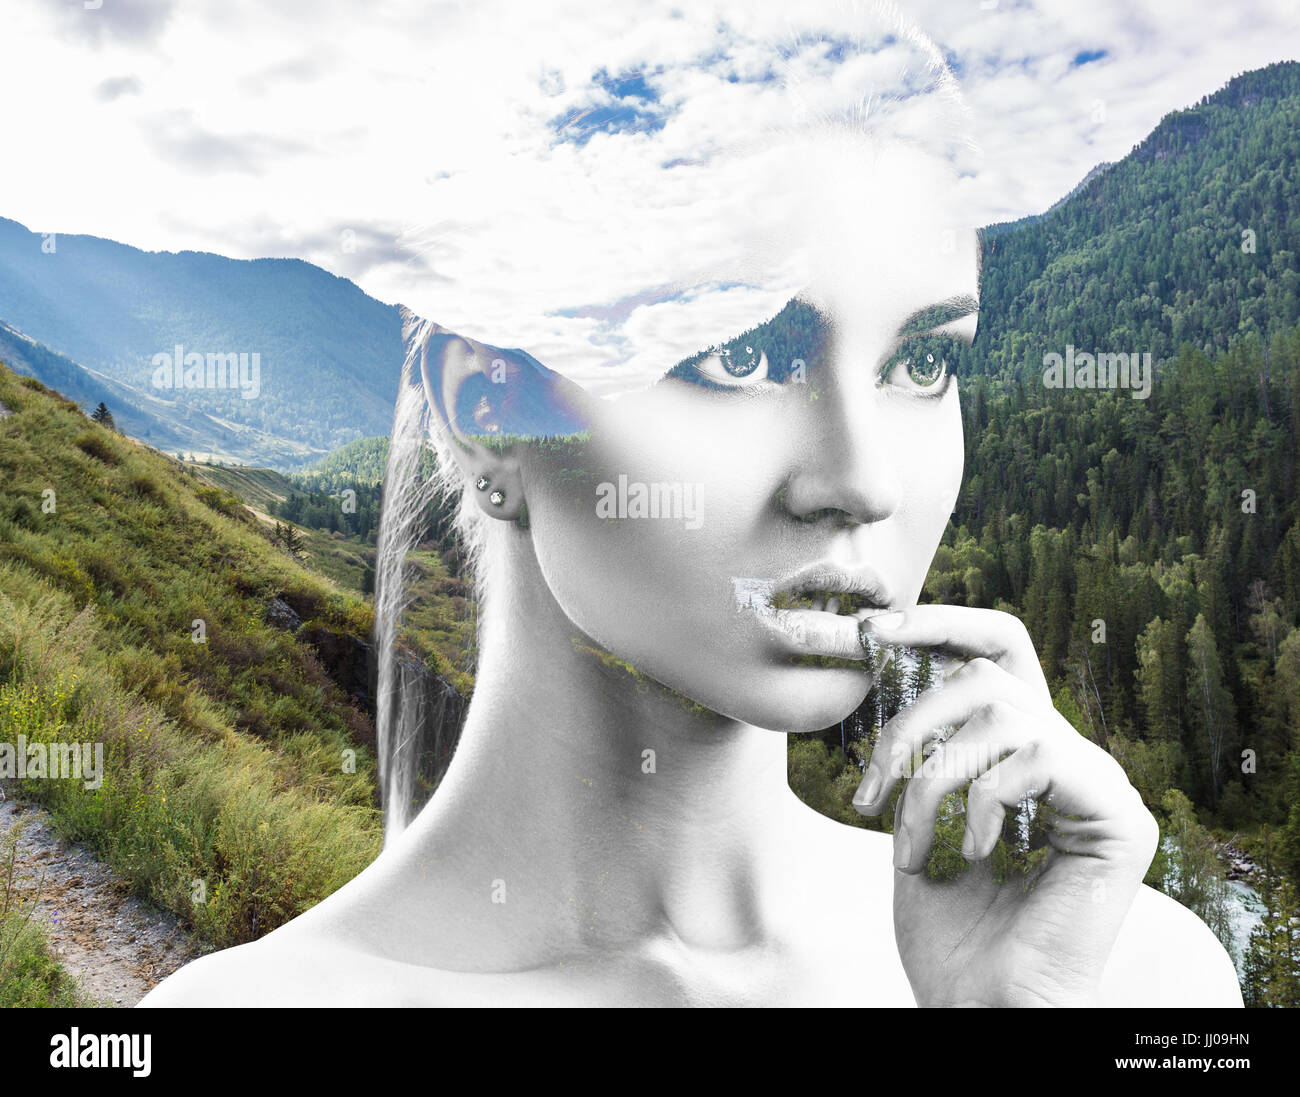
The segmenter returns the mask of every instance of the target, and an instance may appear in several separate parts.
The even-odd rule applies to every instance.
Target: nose
[[[903,497],[896,442],[882,395],[874,382],[874,362],[858,362],[845,369],[832,368],[829,380],[806,404],[805,444],[783,489],[783,506],[794,517],[804,522],[826,518],[847,525],[880,522],[896,512]]]

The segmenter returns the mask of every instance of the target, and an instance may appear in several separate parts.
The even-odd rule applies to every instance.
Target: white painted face
[[[571,448],[528,448],[522,471],[532,537],[542,573],[574,627],[621,660],[701,706],[758,726],[793,732],[827,727],[857,708],[873,683],[860,663],[842,661],[858,652],[856,618],[798,604],[822,593],[852,592],[858,606],[905,606],[915,601],[959,490],[964,450],[956,380],[943,374],[944,348],[973,335],[979,277],[976,233],[949,230],[956,210],[952,177],[943,165],[901,145],[881,150],[859,139],[829,137],[800,147],[795,180],[783,179],[786,219],[772,229],[808,272],[801,319],[825,318],[821,335],[807,330],[784,347],[806,365],[767,359],[763,349],[779,345],[760,333],[744,345],[667,377],[641,394],[598,404],[588,442]],[[788,608],[789,587],[812,589]]]

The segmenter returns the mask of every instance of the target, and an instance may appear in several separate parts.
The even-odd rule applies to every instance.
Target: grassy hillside
[[[89,792],[77,781],[25,780],[21,791],[46,805],[69,836],[88,843],[144,893],[221,946],[254,939],[308,908],[359,872],[381,847],[371,719],[335,679],[347,683],[339,652],[360,652],[371,634],[372,612],[365,601],[306,569],[270,540],[263,525],[234,496],[160,454],[90,422],[69,402],[0,366],[0,444],[0,740],[103,742],[106,774],[102,787]],[[292,633],[272,625],[268,611],[286,604],[304,624]]]
[[[375,558],[375,538],[350,536],[340,531],[330,531],[295,522],[291,523],[302,540],[301,561],[311,570],[321,575],[342,589],[368,600],[372,593]],[[184,468],[196,479],[238,497],[272,539],[277,524],[284,524],[282,510],[286,502],[299,490],[294,481],[273,469],[187,464]]]
[[[294,489],[294,484],[289,478],[273,469],[249,467],[197,464],[186,466],[186,471],[192,473],[208,484],[237,496],[246,504],[259,510],[267,511],[287,499]]]
[[[292,525],[302,540],[301,560],[310,568],[345,590],[369,600],[373,593],[382,479],[388,444],[386,438],[363,439],[336,452],[313,469],[287,476],[270,469],[189,464],[184,466],[195,478],[237,496],[271,536],[277,523]],[[430,517],[429,537],[409,556],[412,601],[405,618],[405,643],[463,696],[471,694],[474,680],[466,659],[472,631],[472,589],[462,572],[445,506]],[[344,510],[344,492],[355,493]]]

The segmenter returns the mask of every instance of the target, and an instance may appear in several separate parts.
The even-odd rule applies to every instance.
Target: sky
[[[862,11],[845,0],[797,3],[636,0],[443,3],[408,0],[0,0],[0,99],[8,156],[0,177],[0,213],[42,233],[90,233],[150,250],[206,250],[237,258],[298,257],[356,282],[366,292],[487,342],[520,347],[598,392],[614,391],[775,312],[799,274],[766,266],[754,253],[755,228],[777,216],[754,181],[786,170],[771,137],[810,114],[900,91],[919,49],[862,35]],[[916,0],[897,7],[936,43],[957,77],[970,114],[943,130],[943,153],[959,168],[964,207],[977,225],[1043,212],[1100,162],[1121,158],[1170,111],[1191,105],[1242,71],[1300,56],[1300,7],[1295,0],[1022,0]]]

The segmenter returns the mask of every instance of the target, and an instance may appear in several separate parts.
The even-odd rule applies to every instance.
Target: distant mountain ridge
[[[1103,161],[1092,168],[1076,186],[1054,202],[1041,214],[1033,214],[1008,222],[999,222],[987,226],[982,230],[985,239],[1028,226],[1049,215],[1075,197],[1090,183],[1113,165],[1113,161]]]
[[[1098,165],[1067,195],[1042,214],[984,228],[980,312],[974,343],[950,347],[949,364],[958,375],[1041,386],[1045,354],[1079,351],[1149,354],[1154,362],[1170,359],[1185,342],[1212,356],[1241,336],[1265,338],[1296,325],[1300,314],[1300,62],[1283,62],[1239,76],[1189,110],[1171,112],[1122,161]],[[770,364],[813,359],[827,343],[808,310],[788,304],[777,316],[722,345],[726,351],[763,350]],[[671,372],[681,373],[705,355],[705,351],[679,362]]]
[[[239,463],[258,456],[275,465],[293,466],[320,456],[318,450],[288,438],[281,438],[222,420],[200,410],[162,398],[169,394],[138,389],[91,370],[50,349],[4,321],[0,321],[0,360],[20,374],[34,378],[89,410],[102,401],[112,411],[117,429],[160,450]]]
[[[156,417],[169,424],[154,431],[160,438],[171,432],[182,438],[194,432],[186,418],[205,424],[194,440],[207,452],[228,458],[286,465],[302,464],[358,437],[388,433],[403,353],[399,308],[371,298],[351,282],[298,259],[235,260],[200,252],[148,252],[93,236],[39,234],[0,217],[0,320],[99,377],[98,384],[116,382],[136,391],[119,396],[134,404],[138,415]],[[171,355],[179,344],[187,354],[257,354],[262,378],[257,399],[245,399],[236,388],[160,389],[154,386],[154,355]]]

